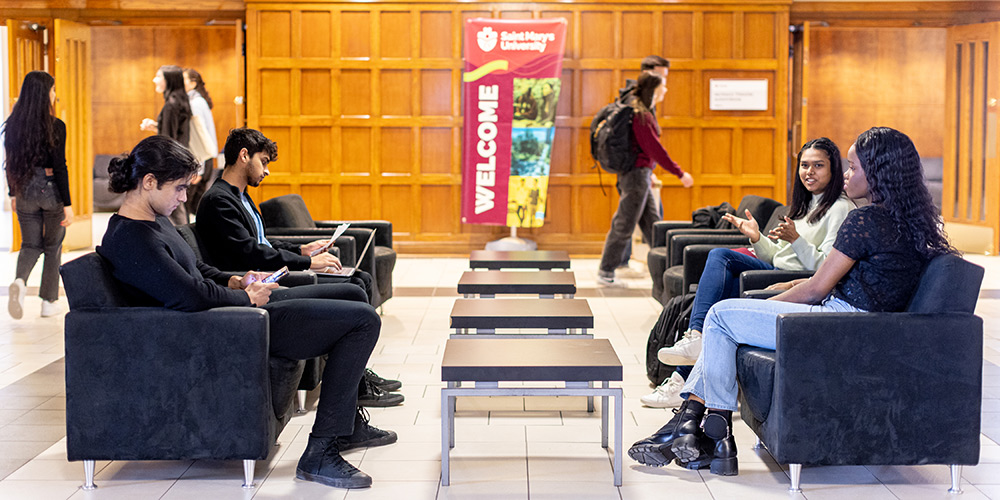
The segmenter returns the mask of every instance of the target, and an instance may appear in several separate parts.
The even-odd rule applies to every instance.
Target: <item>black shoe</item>
[[[359,391],[358,406],[375,407],[387,407],[400,405],[405,400],[402,394],[386,392],[370,381],[368,380],[363,380],[364,389],[363,393]]]
[[[727,417],[722,414],[713,412],[706,415],[703,427],[703,431],[693,435],[684,436],[675,440],[672,445],[672,450],[680,461],[684,462],[684,466],[690,469],[709,467],[711,474],[730,476],[738,474],[737,450],[735,441],[731,431],[731,423]]]
[[[382,378],[372,370],[365,368],[364,378],[386,392],[397,391],[402,387],[401,381]]]
[[[675,458],[675,454],[671,449],[672,443],[679,437],[695,433],[704,413],[704,407],[699,404],[697,409],[691,407],[690,401],[685,400],[679,408],[673,410],[675,415],[671,420],[651,436],[635,443],[627,452],[630,457],[642,464],[659,467],[667,464]]]
[[[381,446],[391,444],[396,442],[398,438],[396,433],[392,431],[385,431],[377,428],[369,424],[370,417],[367,411],[359,405],[354,425],[354,430],[351,436],[337,438],[337,446],[340,451],[345,451],[356,448]]]
[[[296,477],[303,480],[311,481],[338,488],[364,488],[372,486],[372,478],[346,461],[340,454],[335,437],[318,438],[310,435],[307,447],[299,461],[296,470]]]

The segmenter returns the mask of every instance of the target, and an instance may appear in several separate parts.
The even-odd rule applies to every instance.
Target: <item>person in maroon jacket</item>
[[[613,217],[610,230],[606,238],[596,282],[602,286],[625,286],[615,282],[615,269],[622,261],[625,248],[637,223],[645,240],[652,241],[652,226],[660,217],[652,192],[650,172],[655,163],[678,177],[685,188],[690,188],[694,183],[692,176],[680,168],[671,158],[660,142],[660,129],[655,116],[651,110],[662,101],[667,91],[666,82],[662,75],[652,72],[644,72],[640,76],[634,91],[636,97],[633,104],[635,111],[632,123],[633,135],[638,151],[635,167],[626,173],[618,175],[617,185],[620,195],[619,207]]]

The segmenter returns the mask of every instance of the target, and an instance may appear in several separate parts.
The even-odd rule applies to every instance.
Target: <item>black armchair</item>
[[[305,361],[303,372],[298,385],[296,413],[306,413],[305,405],[308,391],[312,391],[318,387],[321,381],[326,359],[325,356],[311,359]],[[199,260],[215,267],[220,268],[217,263],[206,261],[207,254],[201,252],[202,244],[194,223],[177,226],[177,231],[193,250]],[[279,285],[286,287],[314,284],[318,283],[316,273],[308,271],[291,271],[278,281]],[[353,238],[343,240],[342,244],[348,246],[353,253]],[[339,255],[339,250],[336,246],[331,248],[332,252]],[[247,270],[236,271],[228,270],[227,272],[245,273]]]
[[[375,295],[372,306],[378,307],[392,296],[392,274],[397,256],[392,246],[392,224],[388,221],[373,220],[363,221],[343,221],[313,220],[301,196],[297,194],[287,194],[260,203],[260,210],[266,230],[266,237],[306,236],[313,239],[328,238],[336,227],[344,222],[351,222],[351,227],[346,234],[356,235],[356,252],[360,252],[366,242],[367,232],[352,233],[352,230],[365,229],[375,231],[375,240],[371,249],[361,260],[358,267],[372,275],[374,281]]]
[[[663,246],[652,246],[647,258],[653,283],[653,296],[665,304],[670,298],[690,291],[690,286],[698,283],[710,250],[717,247],[730,248],[745,247],[749,245],[747,238],[735,229],[707,229],[678,227],[677,222],[659,222],[654,225],[654,243]],[[749,194],[743,200],[737,210],[741,215],[748,208],[758,221],[767,221],[762,227],[762,231],[767,232],[778,224],[788,209],[773,200]]]
[[[778,463],[790,464],[791,491],[799,491],[801,465],[888,465],[949,464],[952,469],[952,491],[960,491],[961,465],[975,465],[979,459],[982,380],[983,322],[974,313],[984,269],[953,255],[935,257],[924,272],[917,290],[904,313],[815,313],[780,315],[777,320],[777,350],[740,345],[737,352],[737,376],[740,389],[740,414]]]
[[[70,461],[84,460],[85,489],[93,489],[94,460],[240,459],[244,461],[244,487],[253,487],[254,461],[268,457],[277,436],[290,419],[296,383],[301,377],[303,362],[272,357],[268,353],[268,316],[263,309],[229,307],[194,313],[179,312],[162,308],[128,307],[128,300],[102,258],[94,252],[64,264],[60,269],[71,311],[65,316],[67,455]]]

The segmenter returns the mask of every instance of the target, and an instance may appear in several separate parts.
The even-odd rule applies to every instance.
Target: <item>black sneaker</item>
[[[402,387],[401,381],[382,378],[372,370],[366,368],[364,374],[364,378],[386,392],[397,391]]]
[[[387,407],[400,405],[405,400],[402,394],[386,392],[370,381],[365,378],[363,385],[365,390],[363,392],[359,391],[358,406],[375,407]]]
[[[318,438],[310,435],[307,447],[299,461],[296,470],[296,478],[311,481],[337,488],[366,488],[372,486],[372,478],[349,463],[341,456],[336,437]]]
[[[355,421],[353,434],[350,436],[337,438],[337,446],[340,451],[345,451],[356,448],[381,446],[391,444],[396,442],[398,438],[396,433],[392,431],[387,431],[379,429],[369,424],[370,417],[367,411],[363,407],[359,406]]]

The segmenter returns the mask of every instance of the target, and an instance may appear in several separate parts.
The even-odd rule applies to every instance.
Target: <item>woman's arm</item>
[[[840,228],[852,208],[852,204],[846,200],[837,200],[818,223],[825,232],[818,246],[801,237],[792,242],[791,246],[797,257],[805,269],[818,269],[829,255],[835,242]]]
[[[65,123],[56,118],[54,125],[55,144],[51,154],[49,168],[51,168],[55,184],[61,198],[64,206],[71,206],[69,183],[65,152],[67,133]]]
[[[685,172],[672,160],[667,152],[660,142],[653,122],[651,121],[656,119],[649,113],[645,112],[637,112],[633,119],[633,132],[638,145],[651,159],[663,168],[681,179]]]
[[[829,295],[838,282],[842,279],[853,266],[856,261],[847,256],[834,247],[828,256],[813,276],[807,280],[776,296],[769,299],[790,302],[808,304],[817,304]]]

